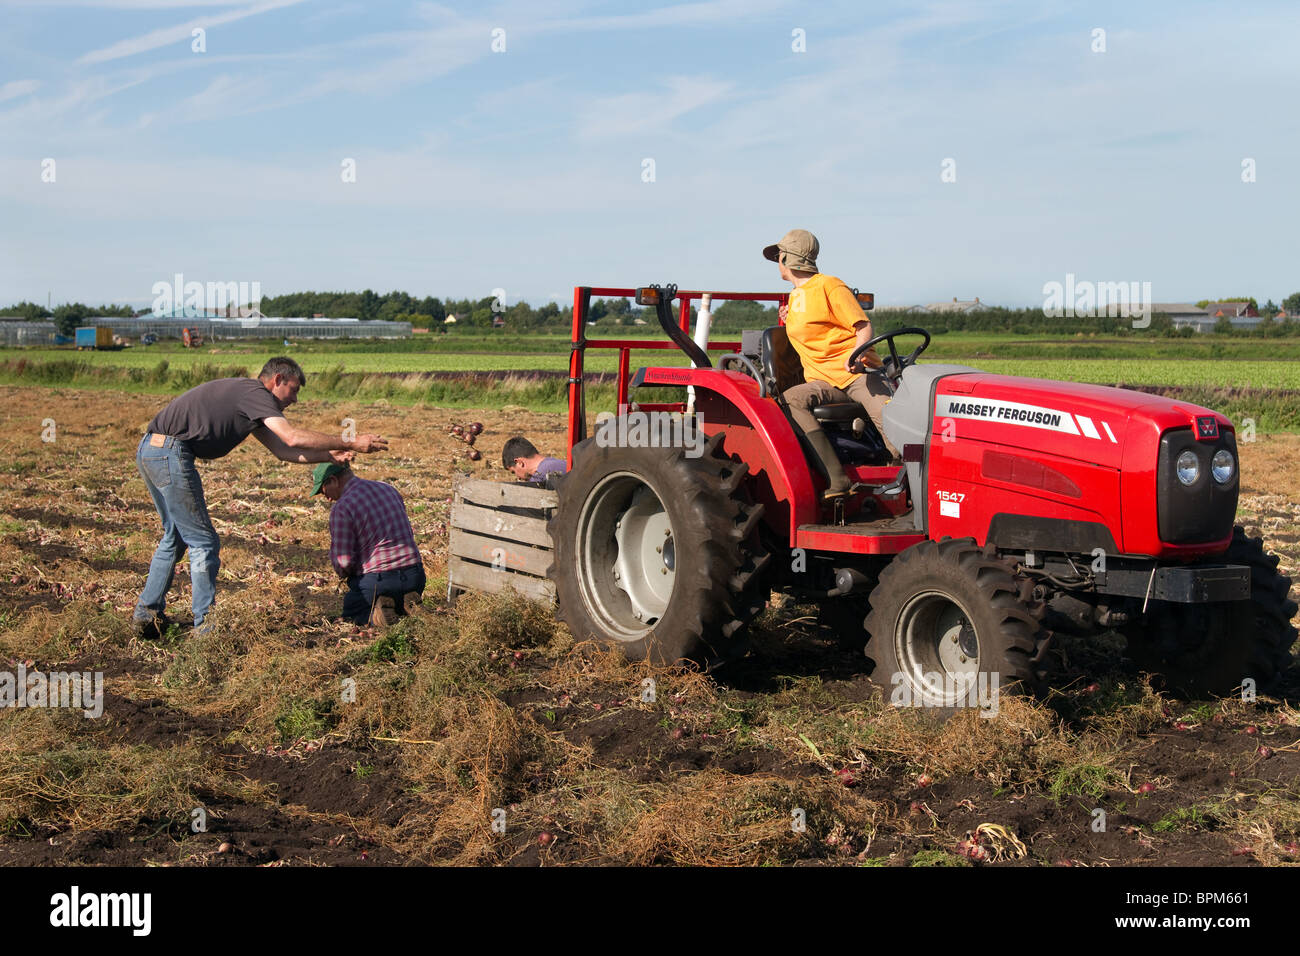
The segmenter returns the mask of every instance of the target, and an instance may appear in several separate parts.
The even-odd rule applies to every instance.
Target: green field
[[[1011,337],[973,336],[963,340],[950,336],[932,346],[925,358],[956,362],[997,373],[1102,384],[1238,387],[1273,389],[1300,389],[1300,360],[1283,356],[1293,350],[1294,342],[1258,340],[1250,357],[1212,359],[1161,355],[1159,342],[1150,343],[1149,357],[1108,357],[1106,346],[1090,343],[1084,347],[1104,353],[1096,356],[1059,356],[1055,354],[1071,344],[1042,343],[1042,357],[1009,357],[1031,343]],[[560,337],[547,336],[554,351],[523,351],[496,353],[477,351],[364,351],[318,346],[288,349],[310,374],[338,368],[355,373],[563,371],[568,369],[568,347]],[[152,369],[165,359],[173,370],[205,363],[242,366],[253,374],[275,350],[253,350],[246,347],[190,350],[127,349],[109,352],[81,352],[53,349],[0,349],[0,361],[24,358],[33,362],[76,359],[96,367]],[[633,351],[631,365],[683,365],[687,363],[679,351]],[[616,372],[617,351],[589,348],[585,358],[586,372]],[[1134,343],[1118,343],[1114,350],[1122,354],[1132,352]],[[1174,350],[1185,343],[1173,342],[1168,347]]]

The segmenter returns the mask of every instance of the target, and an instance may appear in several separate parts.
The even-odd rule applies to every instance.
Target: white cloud
[[[183,24],[158,29],[142,35],[126,39],[83,55],[77,62],[84,65],[104,62],[131,56],[171,44],[190,41],[194,28],[207,29],[270,11],[298,4],[305,0],[262,0],[262,2],[223,14],[200,17]]]
[[[11,81],[0,85],[0,102],[30,94],[40,87],[40,83],[34,79]]]
[[[632,93],[598,99],[583,111],[578,126],[579,138],[594,140],[633,134],[651,134],[664,131],[676,118],[722,100],[733,90],[733,84],[705,77],[670,76],[661,81],[667,90],[657,93]]]

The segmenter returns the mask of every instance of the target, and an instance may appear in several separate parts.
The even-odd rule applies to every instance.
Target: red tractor
[[[1235,433],[1230,421],[1211,410],[1131,390],[990,374],[961,365],[917,363],[931,337],[918,327],[884,332],[865,345],[888,349],[880,374],[893,395],[883,415],[884,430],[904,460],[892,463],[864,408],[854,402],[815,408],[855,485],[851,495],[823,502],[821,485],[780,396],[802,380],[802,366],[781,325],[744,335],[741,343],[709,343],[707,348],[731,350],[715,364],[689,334],[690,304],[704,294],[651,286],[637,289],[575,289],[569,420],[570,471],[559,485],[558,508],[550,524],[559,614],[578,638],[616,643],[636,660],[722,660],[740,648],[744,628],[776,589],[820,603],[874,664],[872,680],[903,692],[903,699],[942,712],[962,705],[964,688],[987,683],[1037,693],[1044,690],[1053,634],[1117,631],[1127,638],[1130,659],[1174,690],[1195,695],[1266,686],[1290,664],[1296,608],[1276,558],[1234,524],[1239,487]],[[653,308],[670,342],[585,340],[591,295],[631,295]],[[583,355],[591,347],[619,349],[618,416],[604,419],[588,437],[583,385]],[[680,348],[695,366],[629,369],[631,349]],[[635,389],[690,388],[683,401],[629,403]],[[785,301],[783,294],[713,294],[712,298]],[[917,343],[903,355],[895,343],[902,339]]]

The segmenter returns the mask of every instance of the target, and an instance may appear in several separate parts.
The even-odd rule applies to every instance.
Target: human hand
[[[388,441],[377,435],[367,434],[361,434],[351,442],[351,450],[363,453],[371,453],[388,449]]]
[[[333,462],[340,465],[350,463],[355,457],[354,451],[332,450],[328,452]]]
[[[780,321],[784,322],[786,319],[788,311],[788,304],[782,303],[778,309],[778,316]]]

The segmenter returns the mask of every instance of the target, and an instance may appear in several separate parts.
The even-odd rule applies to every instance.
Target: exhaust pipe
[[[706,352],[711,326],[711,294],[705,292],[701,298],[701,302],[697,315],[696,326],[693,340],[701,351]],[[694,388],[688,386],[688,393],[686,411],[687,416],[694,414],[695,396]],[[692,367],[701,367],[698,363],[693,362]]]

